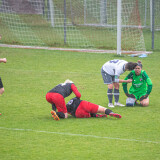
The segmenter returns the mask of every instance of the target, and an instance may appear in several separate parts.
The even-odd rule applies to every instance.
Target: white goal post
[[[28,46],[51,47],[82,49],[115,50],[117,54],[126,53],[145,53],[146,51],[143,32],[143,28],[149,28],[150,17],[148,21],[148,11],[149,13],[148,5],[150,0],[0,0],[0,35],[2,35],[2,39],[0,43],[5,44],[12,44]]]

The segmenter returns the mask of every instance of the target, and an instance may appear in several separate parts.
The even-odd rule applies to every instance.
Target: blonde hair
[[[74,82],[68,79],[66,79],[64,83],[72,83]]]

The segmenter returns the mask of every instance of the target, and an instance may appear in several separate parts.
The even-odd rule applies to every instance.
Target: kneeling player
[[[142,65],[141,61],[138,61],[137,65],[134,70],[131,71],[125,79],[125,80],[130,79],[132,79],[132,84],[128,93],[127,87],[127,83],[122,83],[123,87],[123,89],[127,97],[126,104],[126,106],[134,106],[137,101],[138,100],[139,100],[141,105],[144,106],[148,106],[149,104],[149,94],[151,93],[152,89],[152,82],[148,75],[147,74],[143,69],[142,71]]]

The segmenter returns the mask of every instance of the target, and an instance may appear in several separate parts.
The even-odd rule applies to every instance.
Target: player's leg
[[[54,103],[55,104],[58,111],[57,113],[60,117],[61,118],[68,118],[68,115],[66,106],[65,101],[63,96],[57,93],[55,93],[55,95],[53,99]]]
[[[55,120],[59,120],[59,118],[67,118],[68,116],[66,107],[64,98],[63,97],[63,96],[57,93],[47,93],[46,96],[46,100],[50,103],[52,104],[52,110],[51,112],[52,116]],[[55,105],[58,111],[56,114],[56,111],[53,109],[55,109]],[[57,114],[58,112],[58,116]]]
[[[1,96],[4,92],[4,89],[3,84],[0,76],[0,94]]]
[[[112,94],[113,90],[113,84],[108,84],[108,89],[107,93],[108,99],[109,100],[108,107],[112,107],[113,109],[114,106],[112,102],[113,98],[113,92]]]
[[[105,85],[106,83],[108,87],[107,93],[108,101],[109,101],[108,106],[109,107],[114,107],[113,102],[112,104],[113,95],[112,90],[113,92],[113,79],[112,81],[113,77],[112,76],[108,74],[102,69],[101,70],[101,74]]]
[[[84,108],[82,104],[81,105],[82,101],[76,110],[75,114],[76,118],[90,118],[91,116],[91,114],[85,110],[84,109]]]
[[[146,106],[150,105],[149,104],[149,97],[146,98],[142,100],[141,99],[142,96],[146,95],[146,93],[142,94],[139,94],[140,104],[145,107]]]
[[[115,101],[114,106],[126,106],[120,103],[119,102],[119,83],[114,83],[116,82],[113,83],[114,87],[114,94],[113,92]]]
[[[4,89],[3,84],[0,76],[0,96],[4,93]],[[1,116],[1,112],[0,114]]]
[[[54,103],[52,105],[52,110],[56,111],[56,107]]]
[[[149,97],[146,97],[148,98],[144,99],[141,101],[140,102],[141,105],[144,106],[144,107],[149,105]]]
[[[105,113],[107,115],[112,116],[117,118],[121,118],[121,115],[113,112],[112,110],[106,108],[99,105],[98,112],[101,113]]]
[[[95,113],[100,113],[112,116],[117,118],[121,118],[121,115],[118,114],[113,112],[113,111],[102,106],[95,104],[92,103],[87,101],[83,101],[81,102],[83,106],[83,109],[87,112],[92,113],[90,114]]]

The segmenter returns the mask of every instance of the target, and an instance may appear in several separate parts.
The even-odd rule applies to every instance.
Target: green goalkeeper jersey
[[[152,82],[150,78],[148,77],[147,73],[143,70],[142,69],[140,75],[136,75],[134,70],[132,71],[131,71],[125,79],[125,80],[130,79],[132,79],[132,85],[129,90],[130,95],[131,94],[138,95],[143,95],[147,94],[149,95],[152,89]],[[124,92],[127,93],[128,93],[127,87],[127,83],[122,83]]]

